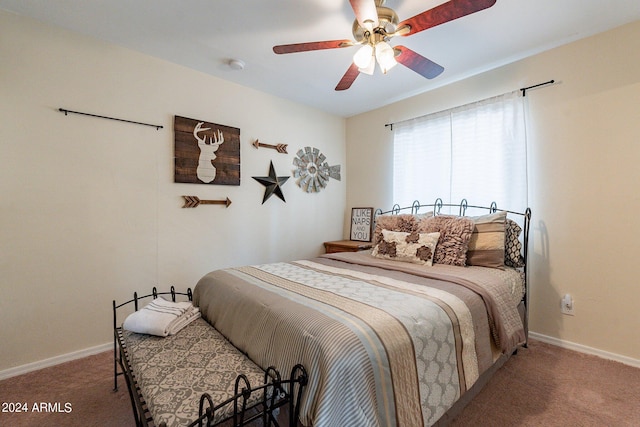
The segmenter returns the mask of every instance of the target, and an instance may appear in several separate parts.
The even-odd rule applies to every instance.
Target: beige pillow
[[[469,244],[467,254],[467,265],[481,266],[495,268],[503,268],[505,263],[505,226],[507,213],[504,211],[491,214],[474,217],[470,217],[474,222],[474,229]]]
[[[434,263],[445,264],[460,266],[465,266],[468,246],[474,226],[474,221],[468,218],[444,215],[439,215],[432,217],[424,218],[419,221],[417,231],[420,233],[441,233],[439,238],[434,257]]]
[[[374,257],[426,265],[431,266],[433,262],[433,258],[440,233],[435,233],[397,232],[383,229],[381,233],[383,238],[373,249],[372,254]]]

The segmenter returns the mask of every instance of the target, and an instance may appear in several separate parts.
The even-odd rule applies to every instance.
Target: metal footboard
[[[277,415],[286,404],[288,410],[287,425],[292,427],[297,425],[299,414],[299,404],[303,390],[307,383],[308,377],[306,370],[302,365],[298,364],[292,369],[289,379],[282,380],[279,372],[272,367],[266,369],[263,385],[255,387],[251,386],[247,378],[242,373],[235,379],[235,395],[215,406],[210,395],[206,393],[200,397],[199,418],[187,427],[218,426],[226,426],[230,422],[232,427],[242,427],[261,420],[261,426],[279,426]],[[216,412],[229,405],[234,407],[232,416],[218,422],[214,423]],[[259,402],[251,406],[246,405],[250,396],[257,393],[261,398]],[[161,423],[160,427],[165,427]]]

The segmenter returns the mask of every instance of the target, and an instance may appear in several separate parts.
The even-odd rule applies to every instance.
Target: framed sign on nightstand
[[[373,216],[374,208],[368,208],[358,207],[353,209],[352,207],[350,233],[350,240],[355,241],[359,241],[370,242],[371,240],[373,221]]]

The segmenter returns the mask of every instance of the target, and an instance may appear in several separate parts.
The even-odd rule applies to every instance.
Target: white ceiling
[[[361,74],[348,91],[336,92],[334,88],[347,69],[358,47],[280,55],[273,54],[272,45],[352,38],[351,29],[355,14],[346,0],[21,0],[0,0],[0,8],[28,16],[123,46],[253,88],[346,117],[374,109],[560,45],[640,19],[640,0],[498,0],[493,7],[405,38],[395,37],[391,45],[403,44],[444,67],[444,73],[429,81],[400,64],[384,76],[377,70],[374,76]],[[444,0],[388,0],[384,5],[395,10],[401,21],[440,4]],[[240,72],[227,66],[230,59],[240,59],[247,65]]]

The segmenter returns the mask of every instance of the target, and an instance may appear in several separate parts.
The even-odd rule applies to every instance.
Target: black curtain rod
[[[522,90],[522,97],[526,96],[526,91],[530,89],[546,85],[555,83],[555,80],[552,79],[552,80],[534,85],[527,87],[519,89],[521,92]],[[383,126],[388,127],[390,127],[390,130],[393,131],[393,123],[388,123]]]
[[[118,121],[129,123],[142,125],[147,126],[154,127],[158,130],[164,127],[161,125],[157,125],[139,122],[116,118],[99,115],[92,114],[69,110],[63,108],[59,108],[59,111],[64,113],[66,117],[69,113],[77,114],[82,115]]]
[[[526,96],[526,91],[530,89],[546,85],[555,83],[555,80],[552,79],[552,80],[534,85],[520,89],[522,92],[523,97]]]

